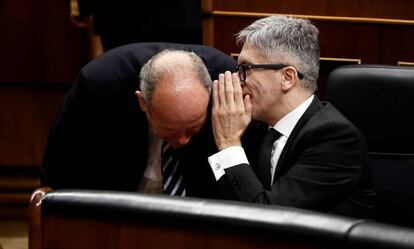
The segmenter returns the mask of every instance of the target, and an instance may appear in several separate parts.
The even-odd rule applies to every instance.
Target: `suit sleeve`
[[[86,89],[86,79],[81,71],[76,81],[63,100],[55,120],[49,131],[48,140],[44,155],[41,173],[41,181],[43,186],[48,186],[56,189],[71,186],[66,184],[70,181],[68,174],[75,165],[85,156],[81,154],[82,149],[79,142],[83,136],[81,131],[84,131],[84,123],[87,122],[88,112],[87,106]]]
[[[333,204],[342,199],[357,183],[360,177],[362,166],[366,161],[365,148],[357,131],[351,126],[341,123],[330,124],[317,127],[310,132],[299,134],[293,145],[294,149],[286,148],[290,158],[285,161],[288,165],[277,165],[285,169],[279,175],[270,189],[265,189],[250,166],[246,163],[226,169],[225,181],[234,189],[239,199],[243,201],[290,206],[320,210],[329,210]]]

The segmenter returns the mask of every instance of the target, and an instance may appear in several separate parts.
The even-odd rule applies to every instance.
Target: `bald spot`
[[[180,126],[196,126],[205,115],[209,99],[209,95],[207,90],[202,84],[198,78],[193,68],[190,58],[186,54],[172,52],[160,58],[155,62],[164,72],[163,76],[154,90],[151,104],[153,113],[157,115],[161,122],[174,126],[169,128],[174,129],[185,128]]]

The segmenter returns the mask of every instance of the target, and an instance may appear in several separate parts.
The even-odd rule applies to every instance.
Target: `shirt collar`
[[[290,112],[277,122],[273,127],[273,128],[279,132],[284,136],[289,137],[289,136],[293,130],[296,124],[308,108],[312,102],[314,95],[312,95],[292,111]]]

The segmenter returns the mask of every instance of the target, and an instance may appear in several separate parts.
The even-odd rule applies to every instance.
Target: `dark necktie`
[[[163,189],[165,194],[179,196],[185,196],[186,192],[184,187],[183,176],[179,166],[179,160],[177,151],[167,143],[165,141],[162,146],[161,155],[161,168],[163,176]]]
[[[263,140],[262,144],[260,148],[257,169],[257,175],[265,188],[270,189],[271,183],[271,155],[273,144],[281,135],[282,134],[272,128],[270,128],[267,132]]]

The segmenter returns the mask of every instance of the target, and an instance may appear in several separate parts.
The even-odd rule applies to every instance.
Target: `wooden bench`
[[[30,249],[52,248],[57,249],[91,249],[120,248],[124,249],[149,248],[167,248],[171,249],[186,248],[259,248],[374,248],[386,245],[390,248],[405,248],[414,247],[414,231],[401,228],[383,226],[377,223],[292,208],[251,204],[236,202],[187,198],[177,198],[160,195],[147,195],[136,193],[72,190],[49,191],[51,189],[39,189],[32,195],[29,241]],[[376,237],[384,234],[389,236],[383,241]]]

